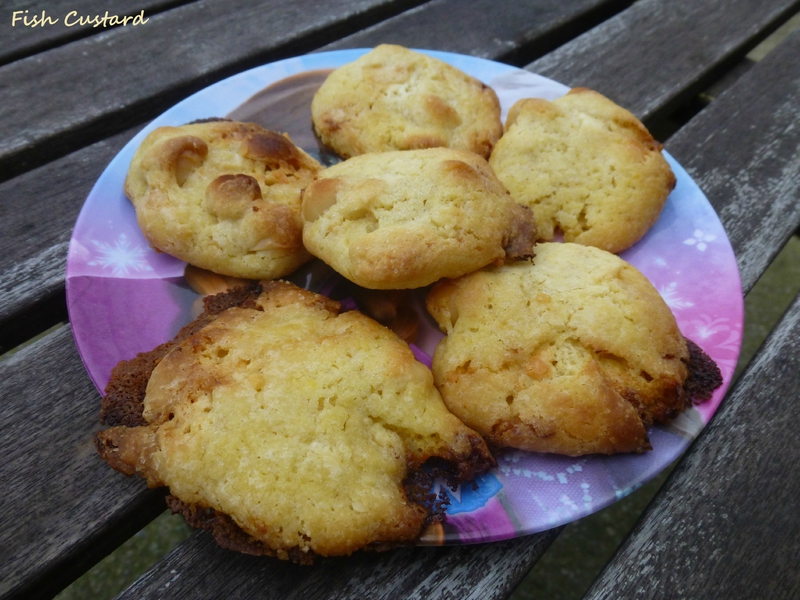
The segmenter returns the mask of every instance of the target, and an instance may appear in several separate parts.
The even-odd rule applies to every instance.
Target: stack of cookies
[[[681,334],[672,313],[646,278],[614,254],[636,243],[656,221],[676,180],[655,141],[634,116],[597,93],[577,88],[560,100],[524,99],[513,106],[503,128],[497,96],[489,87],[439,60],[397,46],[383,45],[331,73],[312,101],[311,118],[318,138],[345,160],[326,169],[287,137],[251,124],[221,120],[154,130],[136,152],[124,187],[152,247],[225,277],[260,281],[206,298],[205,311],[173,340],[114,369],[104,402],[98,451],[114,468],[171,489],[170,505],[193,525],[208,528],[223,546],[303,562],[366,548],[379,549],[416,541],[427,526],[443,518],[443,500],[429,494],[432,477],[444,477],[452,486],[469,481],[495,465],[492,453],[507,447],[572,455],[648,451],[647,426],[675,418],[694,399],[707,397],[720,381],[715,365]],[[394,307],[404,290],[424,290],[430,315],[445,334],[428,369],[417,361],[406,342],[368,316],[279,279],[313,258],[321,259],[348,281],[367,307]]]

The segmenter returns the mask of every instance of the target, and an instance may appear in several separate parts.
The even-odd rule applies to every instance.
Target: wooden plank
[[[795,475],[798,459],[796,428],[800,415],[800,403],[795,402],[800,381],[800,301],[798,297],[712,421],[671,475],[626,542],[589,591],[587,598],[756,598],[787,599],[800,597],[800,521],[797,517],[798,480]]]
[[[800,592],[800,530],[795,510],[798,487],[793,475],[798,458],[795,431],[800,409],[795,399],[800,381],[800,296],[794,303],[707,428],[685,456],[623,546],[592,587],[588,598],[629,597],[647,588],[651,597],[747,597],[796,598]],[[669,141],[670,149],[685,160],[717,209],[734,243],[745,289],[749,290],[800,221],[800,104],[800,69],[795,58],[800,54],[800,35],[797,31]]]
[[[431,548],[418,547],[379,553],[357,553],[350,557],[321,560],[309,567],[261,557],[251,557],[220,549],[205,532],[196,532],[155,567],[119,596],[117,600],[142,600],[169,597],[190,597],[197,600],[227,597],[291,600],[312,600],[334,598],[338,600],[361,600],[365,598],[396,598],[426,600],[433,598],[456,598],[466,600],[490,600],[507,597],[527,571],[527,566],[536,560],[552,542],[559,530],[552,530],[542,534],[489,544]]]
[[[588,87],[603,93],[647,122],[668,115],[678,106],[707,86],[792,14],[800,9],[799,0],[728,0],[723,4],[690,0],[642,0],[618,15],[526,67],[532,71],[555,79],[567,85]]]
[[[3,492],[0,496],[0,546],[4,558],[0,562],[0,598],[34,598],[51,596],[165,508],[162,492],[148,490],[140,479],[127,479],[112,471],[96,454],[92,440],[98,424],[100,397],[89,379],[75,350],[70,330],[67,326],[0,363],[0,457],[0,479],[3,483]]]
[[[87,22],[96,17],[104,18],[107,11],[110,16],[138,15],[143,10],[146,19],[163,10],[185,3],[192,0],[138,0],[134,8],[132,4],[123,0],[49,0],[46,4],[36,5],[27,0],[7,0],[3,7],[3,17],[0,21],[0,39],[4,39],[0,51],[0,64],[5,64],[14,60],[85,37],[101,32],[111,27],[111,20],[105,21],[103,25],[95,26],[96,21]],[[86,24],[81,24],[81,18],[86,19]],[[133,27],[132,20],[126,26]]]
[[[580,0],[567,3],[557,0],[539,0],[532,2],[511,2],[499,3],[493,0],[480,0],[469,2],[461,0],[434,0],[426,4],[323,47],[322,50],[349,48],[372,47],[382,43],[391,43],[417,48],[455,52],[503,62],[520,66],[565,42],[630,5],[630,0]]]
[[[667,148],[686,169],[704,191],[717,212],[732,242],[739,266],[744,290],[748,292],[800,224],[800,100],[800,67],[796,59],[800,54],[800,29],[787,38],[776,50],[755,66],[679,132],[668,141]]]
[[[151,118],[183,97],[219,79],[258,64],[302,53],[418,4],[421,0],[331,0],[321,12],[317,0],[295,0],[291,4],[244,0],[202,0],[153,16],[145,26],[115,29],[0,67],[0,86],[5,92],[0,108],[0,170],[6,178],[105,137]]]
[[[65,306],[59,310],[56,306],[63,303],[66,257],[71,232],[79,211],[92,187],[110,159],[138,132],[139,128],[134,128],[22,175],[0,185],[0,354],[31,336],[65,318]]]
[[[79,373],[83,376],[83,370],[74,353],[74,349],[68,347],[62,349],[64,355],[60,357],[61,362],[58,365],[59,373],[61,373],[61,369],[65,369],[67,373],[66,377],[71,377],[75,376]],[[509,562],[508,568],[519,570],[523,571],[528,568],[535,558],[536,554],[518,555],[518,553],[509,551],[503,554]],[[27,363],[34,365],[39,361],[39,352],[41,351],[37,345],[35,352],[30,355],[26,364],[17,364],[10,370],[17,370],[20,372],[14,376],[23,378],[28,377],[26,370],[28,368]],[[168,571],[158,571],[158,573],[154,572],[150,577],[155,578],[152,582],[156,589],[165,583],[163,576],[169,575]],[[40,510],[59,510],[59,506],[49,505],[45,502],[40,505]],[[207,561],[197,561],[193,566],[202,572],[207,564]],[[389,577],[400,577],[404,569],[397,569]],[[67,395],[73,393],[71,391],[70,384],[66,384],[63,394]],[[115,484],[110,486],[106,484],[101,484],[105,487],[109,487],[117,492],[119,487]],[[125,514],[129,514],[127,505],[117,510]],[[38,428],[29,433],[27,431],[25,435],[34,435],[38,434]],[[86,455],[85,460],[97,460],[92,456]],[[14,436],[9,436],[9,443],[15,443]],[[314,592],[305,589],[304,595],[308,595]],[[47,427],[53,427],[57,425],[51,422]],[[654,77],[658,76],[658,72],[654,70],[653,75]],[[113,529],[113,525],[108,525],[109,530]],[[437,579],[436,575],[431,575],[432,579]],[[238,585],[243,582],[237,581],[234,585]],[[19,533],[20,537],[24,537],[24,533]],[[430,25],[434,27],[438,25],[434,23]],[[409,564],[404,567],[409,570]],[[79,497],[75,501],[82,501]],[[21,435],[20,430],[18,430],[18,435]],[[95,419],[94,414],[90,418]],[[521,545],[524,542],[518,541]],[[20,389],[24,390],[26,388],[22,387]],[[480,563],[479,559],[475,562]],[[41,424],[39,427],[45,427]],[[535,541],[533,543],[542,543]],[[532,538],[527,540],[530,542]]]

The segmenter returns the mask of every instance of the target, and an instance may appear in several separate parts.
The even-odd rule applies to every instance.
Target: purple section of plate
[[[105,390],[112,368],[121,361],[132,358],[141,352],[148,351],[173,337],[188,321],[199,298],[182,280],[79,277],[67,279],[68,308],[77,346],[89,374],[99,390]]]
[[[185,263],[173,257],[155,250],[151,247],[138,226],[133,206],[123,193],[123,183],[132,152],[129,144],[114,160],[100,178],[90,193],[75,225],[69,249],[67,263],[67,278],[85,276],[142,279],[182,278],[185,267]]]
[[[682,333],[697,344],[718,363],[725,383],[710,400],[697,407],[704,422],[708,422],[719,404],[734,372],[740,349],[743,321],[743,298],[738,268],[732,248],[725,232],[711,205],[694,182],[677,162],[667,156],[679,182],[668,200],[659,220],[643,239],[620,256],[639,269],[657,289],[674,314]]]
[[[495,541],[514,537],[520,534],[542,531],[582,518],[626,496],[678,458],[688,446],[691,440],[660,429],[652,429],[648,432],[653,447],[652,451],[641,455],[629,454],[602,456],[569,457],[537,454],[515,450],[504,451],[497,456],[498,467],[493,473],[496,483],[493,487],[497,490],[491,500],[482,502],[470,511],[448,515],[446,523],[446,540],[451,541],[456,538],[463,543]],[[469,492],[480,497],[480,481],[478,490]],[[459,496],[465,492],[458,490]]]

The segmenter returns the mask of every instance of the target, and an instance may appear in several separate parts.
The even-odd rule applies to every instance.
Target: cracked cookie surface
[[[687,345],[670,310],[641,272],[611,253],[575,244],[538,243],[534,262],[521,262],[485,269],[455,280],[444,280],[433,287],[427,302],[429,311],[447,335],[437,347],[432,361],[435,382],[449,408],[493,446],[574,455],[594,453],[641,452],[650,448],[645,429],[652,423],[671,419],[688,406],[683,387],[689,373]]]
[[[616,254],[636,243],[657,221],[668,196],[676,184],[676,179],[661,151],[661,146],[634,115],[598,93],[578,87],[563,97],[550,102],[542,99],[523,99],[514,104],[509,111],[503,136],[496,146],[489,160],[498,177],[509,190],[516,201],[533,209],[539,226],[542,240],[551,240],[561,232],[565,241],[598,247]]]
[[[470,480],[495,464],[482,439],[447,410],[433,384],[430,370],[415,360],[409,346],[387,329],[356,311],[340,313],[338,303],[280,281],[262,283],[254,293],[231,292],[237,305],[218,312],[210,303],[199,321],[200,328],[189,326],[174,343],[157,350],[157,360],[133,359],[133,370],[152,369],[138,378],[124,363],[115,370],[103,411],[114,426],[98,433],[97,445],[101,455],[118,471],[145,476],[150,486],[169,486],[173,509],[185,514],[191,524],[213,530],[218,541],[227,547],[308,563],[317,555],[345,555],[361,548],[384,548],[415,541],[439,509],[428,496],[427,461],[434,459],[433,473],[449,477],[454,484]],[[142,377],[147,378],[146,394],[140,406],[141,418],[114,403],[130,405],[138,394]]]
[[[348,279],[364,287],[374,289],[403,289],[423,287],[443,277],[456,277],[509,257],[529,256],[536,237],[536,226],[530,210],[517,204],[498,180],[485,160],[472,152],[437,148],[377,153],[358,156],[328,168],[303,193],[304,243],[310,252],[323,260]]]
[[[312,101],[312,119],[315,130],[324,143],[345,159],[365,153],[440,147],[469,150],[487,158],[502,133],[500,103],[494,91],[476,79],[438,59],[395,45],[384,44],[377,47],[355,61],[338,68],[328,77]]]

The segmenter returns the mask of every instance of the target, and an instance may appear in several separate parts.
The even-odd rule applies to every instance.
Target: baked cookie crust
[[[658,219],[668,196],[676,184],[676,179],[661,151],[661,146],[634,115],[598,93],[584,88],[575,88],[563,97],[550,102],[543,99],[523,99],[513,105],[508,115],[503,136],[496,146],[489,161],[496,174],[517,201],[534,211],[542,240],[552,240],[561,232],[564,241],[599,247],[613,253],[621,252],[641,239]]]
[[[538,243],[534,261],[513,263],[476,272],[456,280],[444,280],[432,288],[427,301],[428,310],[446,334],[433,356],[433,371],[436,384],[451,411],[484,436],[489,445],[576,456],[593,453],[642,452],[650,448],[645,429],[654,422],[669,422],[690,404],[684,387],[690,374],[690,350],[671,312],[654,288],[640,272],[616,256],[598,249],[574,244]],[[711,391],[703,384],[705,396]]]
[[[468,150],[487,158],[502,133],[499,101],[494,91],[479,81],[442,61],[397,45],[383,44],[356,60],[335,70],[319,89],[312,102],[312,120],[316,132],[323,142],[344,158],[372,152],[440,147]]]
[[[427,524],[441,516],[441,508],[430,494],[431,476],[446,475],[453,484],[471,480],[495,464],[483,440],[447,410],[433,384],[430,370],[415,360],[409,347],[392,333],[357,311],[340,313],[338,303],[283,282],[263,282],[248,290],[239,290],[210,299],[207,311],[170,343],[116,367],[104,403],[104,417],[111,427],[98,433],[97,450],[116,470],[145,477],[151,487],[169,486],[171,508],[184,514],[191,525],[211,529],[222,546],[309,563],[316,556],[345,555],[362,548],[382,549],[415,541]],[[219,310],[231,299],[235,306]]]
[[[443,277],[456,277],[480,268],[494,261],[530,256],[536,236],[536,227],[531,211],[517,204],[498,180],[485,160],[474,153],[443,148],[376,153],[359,156],[330,167],[304,191],[302,213],[304,221],[303,240],[307,249],[349,280],[370,289],[403,289],[423,287]]]
[[[161,127],[150,133],[136,151],[125,182],[125,192],[135,207],[138,224],[153,247],[196,266],[225,275],[250,279],[274,279],[290,273],[312,258],[302,245],[302,223],[299,215],[301,190],[311,183],[322,168],[318,162],[293,144],[289,138],[254,124],[220,120],[175,127]]]

